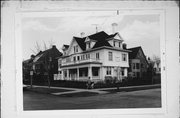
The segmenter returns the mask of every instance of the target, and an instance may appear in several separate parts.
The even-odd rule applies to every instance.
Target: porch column
[[[105,67],[101,67],[101,79],[104,81],[106,73],[105,71]]]
[[[128,68],[125,68],[124,71],[124,76],[127,77],[127,72],[128,74],[127,69]]]
[[[91,80],[92,78],[92,67],[90,65],[88,68],[88,77],[90,77]],[[88,78],[88,79],[89,79],[90,78]]]
[[[79,68],[77,68],[77,80],[79,80]]]
[[[62,68],[61,73],[61,80],[64,80],[64,70]]]
[[[111,76],[114,77],[114,67],[110,67],[111,69]]]
[[[67,69],[67,80],[71,79],[69,77],[69,69]]]

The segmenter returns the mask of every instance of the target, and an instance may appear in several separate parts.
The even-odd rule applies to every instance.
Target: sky
[[[152,57],[155,55],[160,57],[160,32],[159,15],[155,14],[149,15],[118,15],[90,16],[73,16],[51,17],[26,17],[22,19],[22,45],[23,49],[22,52],[23,56],[23,60],[29,59],[32,54],[35,54],[32,52],[36,50],[35,46],[37,41],[43,51],[44,49],[44,43],[49,47],[50,43],[56,45],[57,48],[62,52],[61,48],[64,43],[69,45],[73,37],[73,36],[80,37],[81,32],[84,32],[87,36],[96,33],[96,28],[95,24],[97,24],[98,31],[104,31],[109,34],[112,34],[112,23],[117,23],[118,25],[116,31],[120,34],[124,41],[127,45],[127,48],[138,47],[136,46],[141,46],[144,52],[147,57]]]

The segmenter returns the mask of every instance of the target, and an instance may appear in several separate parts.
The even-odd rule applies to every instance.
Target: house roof
[[[139,47],[129,48],[128,50],[132,51],[129,53],[129,59],[133,59],[136,58],[137,55],[139,50],[142,49],[140,45]]]
[[[74,37],[74,38],[77,42],[79,46],[80,46],[83,51],[84,49],[85,51],[86,47],[85,39],[88,37],[92,40],[96,41],[96,43],[92,48],[92,49],[104,46],[112,47],[107,40],[108,39],[112,38],[117,35],[117,33],[109,35],[103,31],[96,33],[83,38],[78,37]]]
[[[44,51],[40,51],[35,57],[33,61],[34,62],[43,61],[47,56],[58,57],[62,56],[62,54],[54,45],[53,47]]]
[[[144,58],[147,64],[149,64],[143,51],[141,47],[140,45],[139,47],[129,48],[128,50],[132,51],[129,53],[129,59],[135,59],[140,49],[142,51],[143,55]]]

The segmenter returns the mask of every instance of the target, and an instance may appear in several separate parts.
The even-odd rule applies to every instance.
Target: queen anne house
[[[124,41],[120,35],[119,33],[114,33],[110,35],[109,35],[103,31],[87,36],[75,37],[72,38],[70,45],[63,45],[62,49],[64,54],[63,55],[58,61],[59,63],[59,72],[61,75],[61,79],[64,80],[70,80],[87,81],[89,77],[92,81],[95,81],[104,80],[105,77],[108,76],[116,77],[121,80],[123,77],[127,77],[128,73],[129,62],[128,59],[128,52],[131,52],[130,51],[126,49],[126,45],[122,42]]]

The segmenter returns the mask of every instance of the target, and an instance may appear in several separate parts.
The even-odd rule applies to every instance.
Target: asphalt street
[[[100,94],[91,96],[81,97],[67,97],[57,96],[49,94],[38,93],[31,91],[24,91],[23,97],[24,103],[24,110],[53,110],[82,109],[102,109],[121,108],[157,108],[161,107],[161,91],[160,87],[155,89],[143,90],[127,92],[121,92],[104,94]]]

